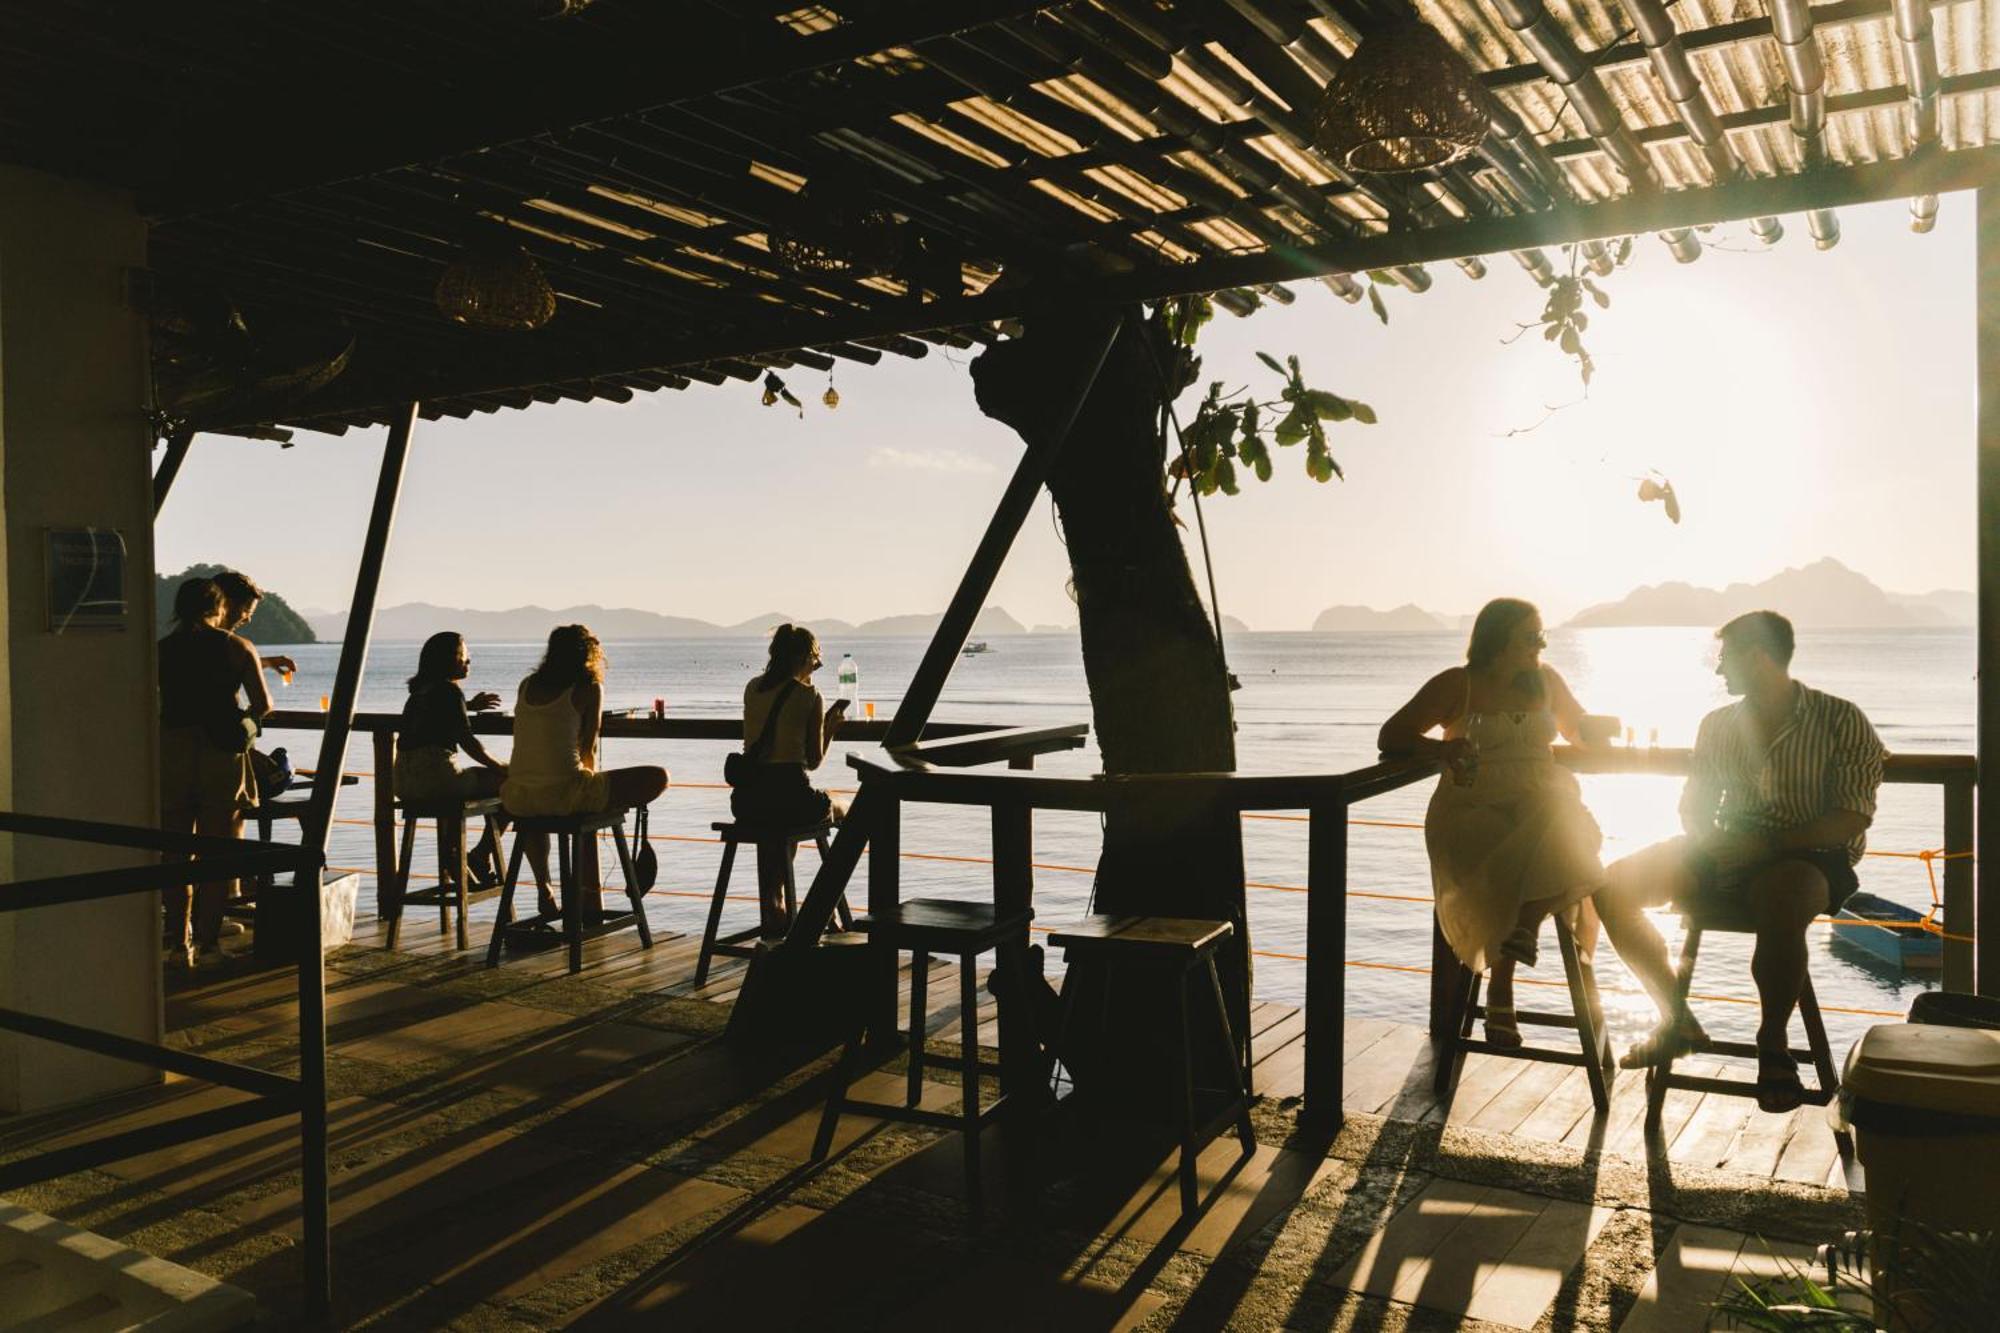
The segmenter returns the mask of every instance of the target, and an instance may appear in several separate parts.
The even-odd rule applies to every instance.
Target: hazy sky
[[[1380,425],[1335,427],[1333,448],[1349,479],[1319,486],[1304,475],[1302,449],[1277,451],[1277,476],[1206,508],[1224,610],[1260,629],[1302,629],[1328,604],[1418,605],[1458,613],[1500,593],[1535,598],[1554,619],[1647,582],[1752,580],[1830,554],[1897,592],[1973,584],[1974,353],[1972,196],[1948,196],[1933,234],[1910,235],[1902,203],[1843,211],[1840,246],[1816,253],[1798,217],[1776,249],[1763,252],[1742,228],[1720,228],[1697,264],[1676,265],[1654,237],[1641,238],[1587,337],[1598,366],[1591,394],[1524,435],[1506,437],[1581,393],[1573,363],[1533,334],[1508,347],[1500,340],[1539,312],[1543,294],[1504,256],[1482,282],[1439,264],[1428,294],[1388,290],[1389,326],[1305,283],[1294,306],[1213,321],[1203,338],[1204,376],[1276,394],[1254,351],[1299,354],[1313,384],[1372,403]],[[1017,436],[977,413],[963,355],[935,348],[925,360],[838,365],[839,409],[820,406],[826,376],[799,368],[786,377],[807,406],[804,420],[741,383],[640,396],[629,404],[557,405],[419,425],[383,591],[384,600],[488,608],[597,602],[731,622],[769,611],[852,620],[943,607],[1020,450]],[[200,437],[157,526],[160,569],[211,559],[242,567],[302,607],[346,605],[384,433],[301,436],[295,447]],[[992,599],[1028,623],[1074,623],[1046,498],[1018,541]],[[1648,468],[1672,479],[1686,513],[1678,528],[1634,493]]]

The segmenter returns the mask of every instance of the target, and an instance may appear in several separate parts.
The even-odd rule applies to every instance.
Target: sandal
[[[469,853],[467,864],[470,878],[469,887],[480,892],[501,887],[504,879],[504,873],[499,860],[498,849],[491,844],[482,842]]]
[[[1531,968],[1535,967],[1538,957],[1538,932],[1522,925],[1514,929],[1501,943],[1499,951],[1501,956],[1519,965]]]
[[[1795,1060],[1788,1052],[1779,1050],[1760,1050],[1758,1056],[1757,1103],[1761,1111],[1777,1114],[1787,1113],[1804,1104],[1805,1092]]]
[[[1627,1051],[1618,1061],[1621,1069],[1651,1068],[1667,1064],[1689,1053],[1708,1040],[1705,1032],[1691,1014],[1683,1013],[1679,1018],[1663,1022],[1647,1037]]]
[[[1515,1006],[1511,1005],[1506,1006],[1488,1005],[1485,1009],[1484,1021],[1486,1040],[1491,1046],[1503,1050],[1516,1050],[1523,1046],[1524,1040],[1518,1025]]]

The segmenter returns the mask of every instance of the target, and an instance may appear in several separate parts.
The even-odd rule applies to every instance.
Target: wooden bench
[[[568,972],[581,972],[583,941],[629,928],[637,929],[643,948],[650,949],[654,940],[644,912],[634,864],[624,829],[625,809],[556,816],[516,816],[509,813],[515,836],[487,958],[487,967],[498,966],[503,948],[510,944],[532,947],[546,941],[548,924],[559,922],[568,954]],[[607,828],[611,829],[623,872],[629,911],[603,912],[600,897],[587,913],[576,865],[581,850],[577,842]],[[537,912],[516,922],[511,907],[524,860],[525,838],[540,833],[553,839],[559,863],[558,888],[562,899],[555,914]]]

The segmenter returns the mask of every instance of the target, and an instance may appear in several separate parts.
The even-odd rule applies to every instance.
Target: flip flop
[[[1488,1005],[1485,1010],[1484,1024],[1487,1042],[1497,1048],[1507,1050],[1519,1049],[1525,1042],[1518,1025],[1515,1006]]]
[[[1627,1051],[1618,1061],[1621,1069],[1650,1068],[1669,1063],[1691,1052],[1698,1045],[1707,1041],[1707,1035],[1690,1014],[1664,1022],[1647,1037]]]
[[[1760,1110],[1775,1114],[1787,1113],[1804,1104],[1805,1092],[1795,1060],[1789,1053],[1780,1051],[1760,1051],[1758,1056],[1757,1101]]]

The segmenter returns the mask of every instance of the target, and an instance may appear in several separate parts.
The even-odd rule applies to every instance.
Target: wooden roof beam
[[[430,164],[599,122],[623,119],[747,86],[830,68],[885,50],[972,29],[1043,8],[1048,0],[877,0],[867,14],[818,34],[798,35],[772,21],[740,26],[734,34],[692,32],[678,47],[626,51],[614,65],[598,59],[550,86],[561,62],[538,49],[511,80],[491,70],[481,84],[509,95],[437,103],[432,115],[413,117],[403,98],[357,98],[332,105],[313,99],[309,125],[271,106],[253,117],[231,108],[228,126],[210,127],[220,147],[210,171],[185,173],[172,189],[141,199],[141,211],[158,218],[229,209],[250,200],[417,165]]]

